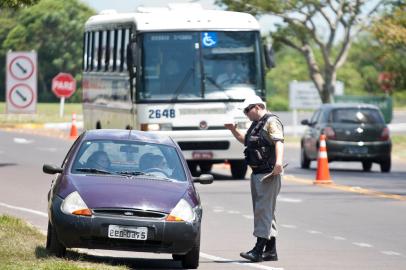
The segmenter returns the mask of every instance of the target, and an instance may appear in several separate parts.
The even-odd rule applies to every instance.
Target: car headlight
[[[61,206],[62,213],[69,214],[85,216],[91,216],[92,214],[91,210],[89,209],[77,191],[75,191],[68,195],[63,202]]]
[[[166,220],[169,221],[179,221],[192,222],[194,221],[196,216],[195,212],[187,201],[183,199],[181,199],[175,207],[167,217]]]

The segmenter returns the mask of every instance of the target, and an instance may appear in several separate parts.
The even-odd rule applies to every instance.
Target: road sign
[[[54,77],[52,81],[52,90],[57,97],[62,98],[68,98],[75,92],[76,88],[76,82],[74,78],[71,74],[67,73],[60,73]]]
[[[6,68],[7,66],[6,79],[6,89],[7,113],[35,113],[36,109],[37,93],[37,52],[9,52],[7,55]]]
[[[32,103],[34,100],[35,96],[33,91],[29,85],[23,83],[21,84],[17,84],[13,86],[9,93],[8,99],[13,106],[17,108],[23,109],[29,107]]]
[[[319,107],[321,103],[321,100],[318,91],[313,82],[309,81],[294,81],[289,84],[289,107],[292,109],[315,109]],[[344,91],[344,84],[340,81],[336,81],[335,95],[343,95]]]

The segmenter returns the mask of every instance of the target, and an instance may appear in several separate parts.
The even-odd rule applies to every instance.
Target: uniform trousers
[[[254,219],[254,229],[253,236],[268,239],[277,235],[277,232],[275,214],[276,200],[281,188],[282,175],[276,175],[266,179],[262,182],[260,181],[265,174],[251,174],[251,191],[253,207]]]

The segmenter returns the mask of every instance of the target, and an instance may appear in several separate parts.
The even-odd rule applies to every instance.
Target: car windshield
[[[260,36],[258,32],[252,31],[228,31],[206,32],[191,32],[165,32],[143,33],[142,38],[141,83],[137,98],[141,101],[148,100],[194,100],[243,99],[249,94],[261,94],[262,85],[261,52],[259,45]]]
[[[384,121],[379,111],[375,109],[363,108],[342,108],[333,110],[330,116],[330,122],[340,123],[359,124],[363,123],[366,124],[384,124]]]
[[[182,164],[181,160],[175,147],[159,144],[140,142],[116,140],[88,140],[83,142],[75,158],[71,171],[74,174],[92,174],[115,175],[121,175],[134,177],[141,176],[171,181],[171,180],[182,181],[186,181],[185,173]]]

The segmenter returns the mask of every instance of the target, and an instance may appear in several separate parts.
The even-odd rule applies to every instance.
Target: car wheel
[[[381,172],[385,173],[390,172],[391,166],[391,158],[389,157],[388,159],[381,161],[380,165],[381,169]]]
[[[311,161],[307,156],[305,152],[303,145],[301,148],[301,168],[305,169],[309,169]]]
[[[180,256],[182,257],[182,267],[188,269],[197,269],[199,265],[199,261],[200,245],[200,232],[199,235],[193,247],[189,252],[184,255]]]
[[[230,161],[231,173],[233,178],[236,179],[244,179],[246,174],[247,168],[247,166],[244,160],[233,160],[235,161]]]
[[[202,174],[205,174],[210,173],[211,170],[213,165],[212,163],[199,163],[200,170]]]
[[[363,161],[362,163],[363,171],[367,172],[371,171],[372,166],[372,162],[370,161]]]
[[[59,241],[57,237],[56,231],[54,227],[52,226],[50,222],[48,222],[47,237],[46,249],[48,250],[50,254],[54,255],[57,257],[64,257],[64,256],[66,252],[66,247],[63,246]]]

